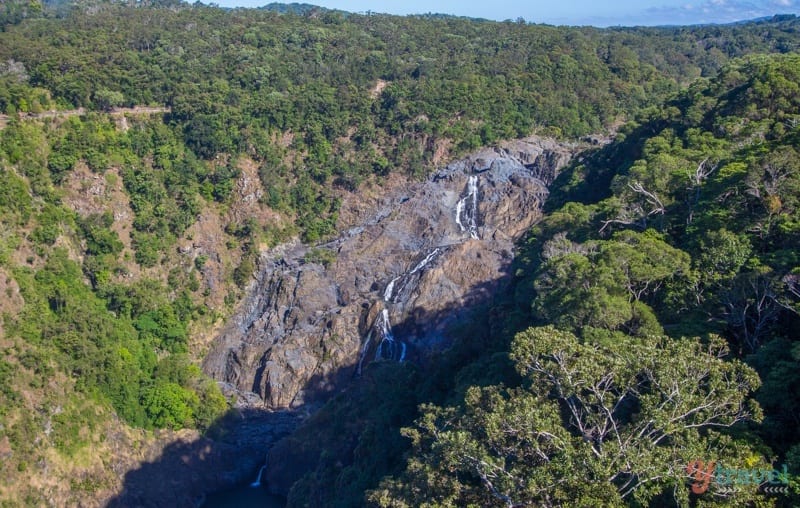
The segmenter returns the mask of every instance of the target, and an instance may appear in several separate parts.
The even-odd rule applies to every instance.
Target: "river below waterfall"
[[[287,505],[284,498],[270,494],[269,490],[264,487],[253,487],[249,484],[244,484],[232,489],[209,494],[206,499],[205,503],[202,504],[202,508],[283,508]]]

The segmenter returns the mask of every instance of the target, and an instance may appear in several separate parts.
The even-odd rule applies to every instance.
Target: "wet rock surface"
[[[489,299],[512,261],[514,243],[541,215],[541,205],[547,195],[547,186],[578,149],[548,139],[528,138],[481,151],[437,171],[425,181],[390,190],[362,220],[328,243],[314,248],[330,250],[336,259],[327,266],[307,261],[311,248],[298,243],[283,245],[262,256],[256,283],[241,308],[214,342],[204,362],[205,371],[220,382],[226,392],[236,394],[240,405],[274,409],[306,406],[307,410],[357,375],[366,363],[378,360],[417,361],[451,344],[447,328],[479,301]]]

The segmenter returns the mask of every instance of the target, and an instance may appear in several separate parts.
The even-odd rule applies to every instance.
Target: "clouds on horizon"
[[[549,0],[495,0],[489,3],[480,0],[369,0],[213,0],[226,7],[264,5],[272,1],[300,1],[353,12],[364,12],[368,11],[407,14],[433,12],[500,20],[521,17],[530,22],[551,24],[608,26],[623,25],[684,25],[714,23],[728,23],[780,14],[797,13],[800,9],[800,0],[616,0],[612,3],[593,0],[562,0],[556,3]]]
[[[582,19],[570,21],[566,19],[557,20],[559,23],[572,24],[590,24],[600,26],[627,25],[680,25],[718,23],[729,23],[781,14],[796,13],[800,4],[800,0],[704,0],[700,1],[689,0],[678,6],[668,5],[656,7],[650,7],[637,12],[613,16],[596,16],[586,15]]]

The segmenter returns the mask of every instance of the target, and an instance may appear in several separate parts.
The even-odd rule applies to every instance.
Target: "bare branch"
[[[665,206],[659,197],[653,192],[648,191],[638,182],[628,183],[628,187],[635,192],[645,196],[647,202],[653,206],[653,209],[647,215],[652,215],[658,213],[663,215],[665,212]]]
[[[698,187],[718,168],[718,163],[708,163],[709,159],[707,158],[701,162],[690,176],[693,184]]]

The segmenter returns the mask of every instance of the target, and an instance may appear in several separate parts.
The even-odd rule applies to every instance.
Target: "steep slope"
[[[444,403],[421,406],[415,424],[401,431],[412,441],[404,471],[386,479],[367,498],[372,506],[413,506],[433,500],[446,505],[625,506],[659,505],[738,506],[750,505],[797,506],[800,493],[794,480],[731,483],[718,473],[701,486],[700,462],[741,471],[783,469],[795,476],[800,470],[797,424],[800,412],[796,389],[800,323],[798,199],[800,195],[800,121],[800,56],[753,56],[726,67],[716,79],[699,81],[664,105],[621,129],[618,139],[567,168],[554,182],[544,217],[532,229],[515,262],[515,298],[497,309],[524,331],[494,336],[511,357],[480,358],[449,373],[470,387],[452,390]],[[302,505],[302,496],[322,495],[340,470],[321,458],[297,489],[293,504]],[[511,380],[496,373],[513,367],[523,379]],[[361,464],[374,463],[369,456],[354,459]],[[476,370],[494,373],[489,381]],[[331,504],[349,505],[331,496]]]
[[[368,363],[376,360],[423,361],[430,353],[448,347],[453,340],[446,329],[478,303],[489,301],[513,258],[514,241],[538,219],[548,184],[579,148],[540,138],[530,138],[481,151],[442,169],[423,182],[390,190],[369,219],[328,243],[311,248],[298,244],[286,245],[264,256],[258,279],[245,303],[204,359],[204,370],[239,395],[243,404],[274,408],[297,407],[341,385],[341,380],[360,374]]]
[[[257,199],[264,192],[250,158],[231,161],[231,169],[217,190],[209,180],[204,198],[186,173],[187,153],[163,125],[162,110],[139,109],[111,114],[81,112],[57,118],[28,117],[11,121],[0,133],[0,281],[5,298],[0,307],[0,454],[1,458],[0,498],[11,503],[56,506],[98,506],[122,491],[126,473],[150,462],[157,462],[184,443],[184,450],[202,450],[213,441],[201,437],[229,407],[218,388],[193,363],[239,293],[232,274],[245,256],[241,244],[269,243],[270,237],[237,231],[244,215],[281,229],[283,218]],[[199,497],[208,488],[226,488],[248,474],[263,458],[263,451],[242,452],[237,444],[219,442],[214,448],[215,465],[198,461],[190,472],[173,472],[176,481],[186,484],[186,499]],[[265,446],[275,439],[265,434],[250,439]],[[198,162],[193,169],[202,175],[210,167]],[[158,131],[156,144],[149,137]]]
[[[613,143],[580,153],[552,182],[544,213],[518,247],[503,291],[464,322],[454,346],[428,363],[377,362],[363,369],[363,377],[270,451],[268,483],[275,492],[288,492],[289,506],[416,506],[428,503],[457,506],[560,505],[614,506],[669,505],[737,506],[755,504],[795,507],[799,498],[796,483],[787,479],[779,485],[727,483],[713,478],[703,494],[691,493],[699,459],[739,470],[773,469],[799,473],[797,426],[800,405],[796,395],[800,321],[798,282],[798,158],[800,99],[798,55],[772,57],[754,56],[726,67],[717,79],[703,80],[620,130]],[[469,208],[472,187],[466,174],[461,183],[462,212]],[[397,294],[398,279],[389,291],[385,283],[375,287],[384,296]],[[468,217],[462,217],[463,235],[469,235]]]
[[[759,396],[768,415],[762,435],[787,462],[797,423],[796,399],[782,388],[796,383],[797,237],[797,69],[776,58],[728,68],[709,86],[705,79],[656,112],[643,109],[700,76],[714,76],[731,57],[758,51],[790,52],[798,48],[798,19],[785,17],[728,27],[596,30],[420,17],[364,16],[310,11],[307,16],[211,7],[168,0],[148,6],[103,1],[0,19],[0,287],[8,297],[0,306],[0,498],[17,504],[93,506],[121,491],[120,504],[146,503],[152,495],[181,505],[251,474],[276,436],[294,425],[291,415],[276,427],[213,442],[199,432],[216,428],[229,403],[196,364],[214,342],[205,366],[244,407],[314,409],[353,378],[357,395],[316,414],[351,424],[340,449],[319,459],[329,434],[302,435],[313,477],[296,489],[295,500],[336,478],[358,503],[409,447],[396,430],[416,415],[416,402],[444,403],[472,381],[519,383],[507,358],[508,329],[552,322],[592,333],[720,333],[763,374],[766,389]],[[574,148],[540,140],[501,145],[413,184],[438,163],[495,141],[536,132],[572,136],[600,130],[646,111],[613,145],[572,166],[548,200],[552,212],[521,252],[512,245],[538,218],[545,189]],[[227,329],[221,324],[242,296],[260,254],[296,235],[319,246],[288,244],[263,258],[253,294]],[[495,307],[489,302],[511,287],[516,304]],[[288,463],[300,433],[274,452]],[[340,460],[371,473],[357,478]],[[167,472],[174,484],[151,486]],[[286,491],[300,469],[278,487]]]

